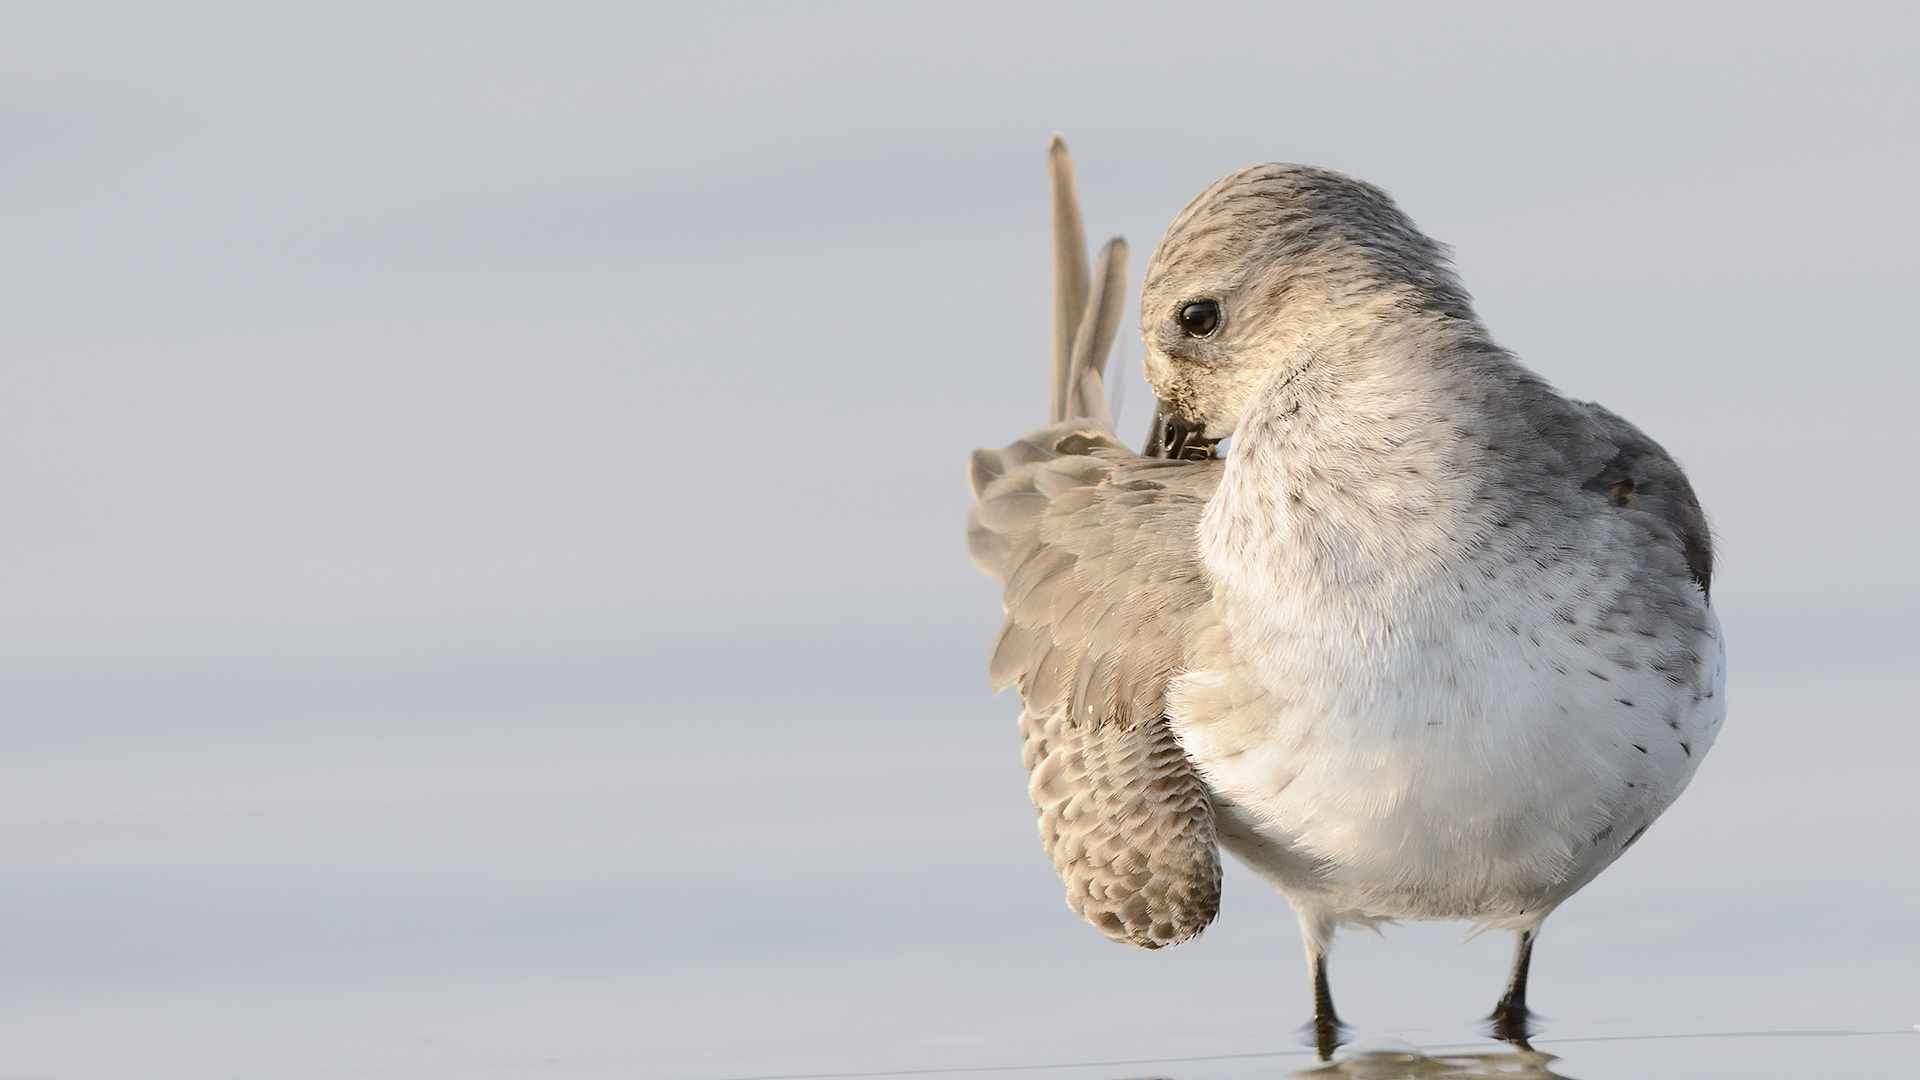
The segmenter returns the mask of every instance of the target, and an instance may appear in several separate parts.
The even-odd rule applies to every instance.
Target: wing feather
[[[1164,714],[1166,683],[1183,669],[1187,645],[1211,613],[1211,596],[1196,554],[1197,523],[1218,482],[1222,462],[1145,459],[1124,450],[1105,432],[1083,419],[1053,425],[1003,449],[975,454],[973,478],[981,500],[969,522],[969,548],[984,571],[1005,584],[1006,620],[988,663],[994,686],[1018,685],[1025,707],[1021,727],[1043,844],[1067,888],[1069,906],[1111,937],[1152,949],[1198,935],[1218,912],[1220,872],[1209,792],[1167,725]]]

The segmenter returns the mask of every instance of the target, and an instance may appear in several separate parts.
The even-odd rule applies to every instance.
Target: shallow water
[[[1920,1034],[1912,1031],[1862,1032],[1737,1032],[1673,1036],[1618,1035],[1543,1041],[1534,1049],[1488,1049],[1481,1043],[1419,1047],[1400,1039],[1376,1036],[1342,1052],[1331,1063],[1298,1064],[1305,1051],[1210,1055],[1026,1066],[931,1069],[865,1075],[1088,1077],[1145,1076],[1220,1078],[1291,1076],[1305,1080],[1574,1080],[1581,1076],[1715,1077],[1720,1076],[1909,1075],[1920,1058]],[[1645,1046],[1679,1040],[1682,1046]]]
[[[1009,701],[988,698],[976,669],[992,614],[951,618],[878,613],[839,624],[665,640],[640,634],[393,651],[241,649],[0,672],[9,756],[0,779],[1,1077],[634,1077],[670,1080],[820,1076],[1279,1077],[1316,1067],[1296,1033],[1308,1010],[1304,963],[1286,905],[1239,867],[1230,867],[1222,919],[1195,944],[1150,954],[1111,945],[1069,913],[1033,835]],[[1920,759],[1915,686],[1840,679],[1747,693],[1691,793],[1616,867],[1549,920],[1535,960],[1536,1058],[1502,1057],[1476,1026],[1498,992],[1510,941],[1452,925],[1409,925],[1336,941],[1333,988],[1359,1043],[1332,1075],[1622,1077],[1920,1076],[1920,885],[1906,828],[1910,762]],[[760,658],[754,685],[726,679],[744,650]],[[1811,715],[1851,739],[1797,738]]]

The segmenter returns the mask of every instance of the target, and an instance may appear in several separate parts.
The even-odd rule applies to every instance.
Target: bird
[[[1410,920],[1458,920],[1515,933],[1514,957],[1488,1033],[1522,1047],[1537,1030],[1526,987],[1541,921],[1636,842],[1688,784],[1725,720],[1725,645],[1711,598],[1713,535],[1686,474],[1661,445],[1602,405],[1569,399],[1493,340],[1449,258],[1379,187],[1326,168],[1282,162],[1249,166],[1212,183],[1175,217],[1147,266],[1137,306],[1154,417],[1140,452],[1116,436],[1104,378],[1127,290],[1127,244],[1116,236],[1089,266],[1072,158],[1057,135],[1048,151],[1054,226],[1054,310],[1046,426],[970,460],[969,555],[1003,590],[1004,620],[987,664],[994,688],[1018,687],[1025,763],[1042,841],[1074,910],[1112,939],[1150,950],[1194,939],[1219,912],[1222,847],[1284,896],[1299,919],[1314,1003],[1308,1041],[1327,1060],[1349,1032],[1333,1006],[1327,961],[1335,930]]]

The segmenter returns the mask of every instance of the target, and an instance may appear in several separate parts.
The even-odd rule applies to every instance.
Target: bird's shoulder
[[[1569,402],[1590,425],[1598,438],[1589,445],[1578,470],[1581,491],[1604,498],[1608,504],[1646,526],[1659,540],[1678,545],[1688,576],[1704,595],[1710,593],[1713,568],[1713,542],[1707,518],[1687,475],[1671,454],[1636,425],[1596,402]]]

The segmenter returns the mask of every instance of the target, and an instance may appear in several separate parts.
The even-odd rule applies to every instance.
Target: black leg
[[[1513,964],[1505,991],[1489,1019],[1492,1023],[1492,1032],[1495,1037],[1524,1049],[1530,1049],[1527,1042],[1532,1030],[1526,999],[1528,976],[1535,930],[1518,931]]]
[[[1327,957],[1325,951],[1314,951],[1311,956],[1314,996],[1314,1014],[1312,1030],[1316,1052],[1322,1061],[1328,1061],[1341,1043],[1344,1029],[1334,1009],[1327,972]]]

